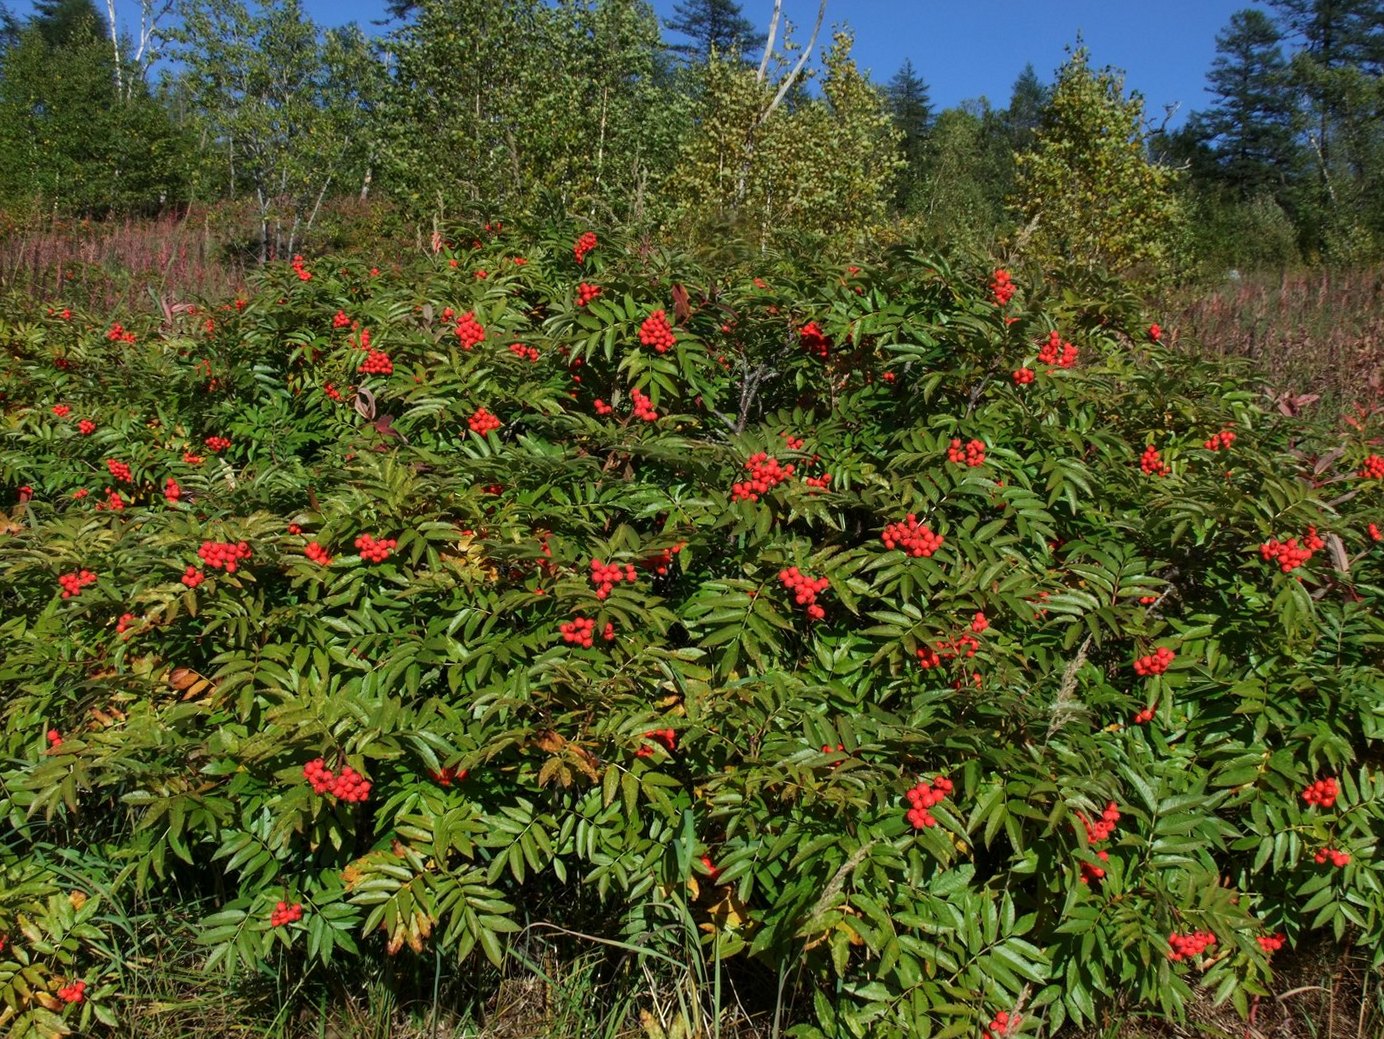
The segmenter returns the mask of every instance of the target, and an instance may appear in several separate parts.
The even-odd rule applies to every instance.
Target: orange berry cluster
[[[1370,454],[1366,459],[1359,473],[1360,478],[1367,479],[1384,480],[1384,457],[1376,454]]]
[[[964,444],[959,438],[953,438],[950,442],[948,449],[948,458],[950,462],[957,464],[964,464],[970,467],[978,467],[984,464],[986,460],[986,446],[984,442],[976,439],[970,440]]]
[[[816,601],[817,595],[829,587],[829,581],[826,577],[814,578],[802,573],[795,565],[779,572],[779,579],[786,589],[793,593],[797,605],[805,605],[807,616],[813,620],[822,620],[825,616],[825,611]]]
[[[1282,948],[1286,940],[1285,936],[1281,933],[1274,933],[1276,934],[1256,936],[1256,940],[1259,945],[1266,955],[1270,954]]]
[[[758,502],[759,496],[791,477],[796,469],[792,463],[785,466],[781,465],[776,457],[770,456],[763,452],[758,452],[750,457],[744,464],[750,475],[750,480],[733,483],[731,490],[732,501],[747,500]]]
[[[1041,344],[1037,357],[1038,362],[1045,365],[1052,365],[1064,369],[1073,367],[1078,359],[1078,350],[1072,343],[1063,340],[1058,332],[1055,330],[1049,333],[1048,339]]]
[[[559,627],[563,640],[568,643],[580,645],[589,649],[593,644],[595,620],[578,616],[569,621],[560,623]]]
[[[653,568],[657,574],[661,576],[667,574],[675,556],[681,552],[685,546],[685,542],[679,542],[670,548],[661,550],[655,555],[644,560],[642,565],[648,568]]]
[[[1169,935],[1169,941],[1170,949],[1167,955],[1168,960],[1176,962],[1201,955],[1209,947],[1218,943],[1215,935],[1207,931],[1195,931],[1189,934],[1180,934],[1175,932]]]
[[[231,439],[212,434],[204,439],[204,443],[207,448],[214,453],[219,453],[231,447]]]
[[[982,1032],[981,1039],[1003,1039],[1011,1034],[1013,1030],[1018,1028],[1022,1019],[1020,1015],[1016,1013],[1012,1014],[1002,1010],[997,1013],[988,1025],[988,1029]]]
[[[439,770],[429,772],[430,777],[441,786],[449,787],[454,783],[463,782],[469,774],[467,769],[452,767],[444,767]]]
[[[593,300],[602,294],[602,288],[598,285],[584,282],[580,282],[577,287],[576,303],[578,307],[585,307]]]
[[[990,623],[985,614],[981,611],[977,611],[974,615],[971,624],[971,631],[978,634],[985,632],[990,627]]]
[[[332,328],[337,329],[349,326],[352,324],[351,318],[342,310],[339,310],[333,318],[332,323]]]
[[[94,421],[87,419],[80,419],[77,427],[80,434],[84,436],[89,435],[97,428]]]
[[[930,558],[944,542],[944,536],[935,533],[926,525],[918,522],[915,514],[909,513],[905,520],[887,524],[882,533],[881,540],[888,549],[900,548],[913,558]]]
[[[1136,674],[1142,677],[1162,674],[1166,672],[1175,657],[1175,652],[1166,647],[1158,647],[1153,654],[1143,656],[1136,659],[1133,665]]]
[[[56,728],[52,728],[46,732],[46,739],[50,748],[55,748],[61,745],[63,741],[60,731]]]
[[[613,406],[600,398],[594,400],[593,405],[596,414],[602,416],[611,414],[614,410]]]
[[[113,459],[107,459],[105,463],[113,478],[127,482],[132,482],[132,472],[130,466],[126,463]]]
[[[677,748],[677,734],[675,730],[670,728],[649,731],[644,734],[646,741],[651,740],[663,745],[668,752],[673,753]],[[654,747],[646,743],[636,751],[636,757],[651,757],[654,753]]]
[[[1367,526],[1367,533],[1373,542],[1379,542],[1384,539],[1384,533],[1376,523],[1369,523]]]
[[[1094,846],[1108,840],[1113,833],[1120,817],[1120,813],[1114,801],[1108,803],[1100,818],[1093,823],[1082,813],[1077,813],[1077,817],[1082,824],[1086,832],[1088,843]],[[1084,885],[1098,883],[1104,879],[1106,872],[1104,868],[1084,862],[1079,862],[1080,870],[1079,882]],[[1097,859],[1102,862],[1109,862],[1109,852],[1100,848],[1095,853]]]
[[[1314,861],[1320,865],[1330,861],[1335,868],[1342,868],[1351,862],[1351,857],[1348,853],[1338,849],[1324,848],[1315,853]]]
[[[796,437],[788,432],[781,432],[780,436],[785,442],[787,449],[796,451],[802,450],[805,445],[805,439]]]
[[[392,552],[397,546],[397,540],[389,538],[376,540],[372,535],[362,534],[356,538],[354,544],[357,549],[362,560],[369,563],[379,563],[387,559]]]
[[[906,814],[906,818],[915,830],[932,827],[938,824],[930,809],[938,804],[954,790],[953,782],[944,776],[938,775],[931,783],[921,780],[906,792],[905,796],[910,806]]]
[[[194,589],[200,585],[206,579],[206,574],[194,565],[188,565],[185,570],[181,578],[181,582],[190,589]]]
[[[1004,269],[996,269],[993,274],[989,287],[996,306],[1003,307],[1007,305],[1016,291],[1010,273]]]
[[[1225,430],[1214,434],[1202,444],[1206,449],[1214,451],[1226,450],[1236,441],[1236,435],[1234,431],[1230,430]]]
[[[62,586],[61,598],[66,599],[78,596],[82,588],[89,586],[97,581],[97,575],[89,570],[83,569],[75,573],[60,575],[57,582]]]
[[[596,598],[606,599],[615,583],[626,582],[633,584],[637,581],[637,573],[634,565],[626,564],[623,568],[618,564],[607,564],[600,560],[593,558],[590,563],[590,578],[596,589]]]
[[[291,262],[291,266],[300,281],[309,281],[313,278],[311,272],[306,269],[304,258],[300,255],[294,255]]]
[[[1338,796],[1339,790],[1337,780],[1332,776],[1312,782],[1301,793],[1302,800],[1308,805],[1324,808],[1332,808]]]
[[[319,542],[315,541],[309,543],[305,546],[304,553],[307,558],[321,566],[330,566],[332,559],[331,555],[327,551]]]
[[[271,913],[270,920],[271,927],[279,927],[300,920],[303,914],[302,904],[298,903],[290,905],[283,901],[279,901]]]
[[[468,351],[483,341],[485,337],[485,329],[479,322],[472,311],[468,311],[459,318],[455,327],[455,332],[464,350]]]
[[[810,322],[803,326],[799,333],[800,344],[808,353],[820,360],[824,361],[828,359],[832,345],[831,340],[826,336],[815,322]]]
[[[135,615],[131,613],[127,612],[121,615],[116,624],[116,630],[117,634],[124,635],[135,620]]]
[[[1171,473],[1171,469],[1162,458],[1160,452],[1150,443],[1145,449],[1140,458],[1140,467],[1145,474],[1156,476],[1164,476]]]
[[[243,541],[237,543],[204,541],[198,550],[198,554],[205,564],[214,569],[225,569],[227,573],[235,573],[240,561],[249,559],[252,553],[247,543]]]
[[[501,421],[484,407],[480,407],[468,418],[468,424],[471,431],[483,437],[494,431],[499,430],[503,425]]]
[[[1035,370],[1025,367],[1020,368],[1012,373],[1013,381],[1018,385],[1027,385],[1032,383],[1036,377]]]
[[[1271,539],[1260,546],[1261,557],[1265,562],[1272,561],[1277,562],[1282,572],[1287,573],[1307,562],[1315,552],[1325,546],[1325,542],[1317,534],[1315,526],[1309,528],[1300,545],[1298,538],[1292,538],[1285,542],[1281,542]]]
[[[804,482],[807,487],[814,490],[824,490],[828,488],[831,478],[830,473],[823,473],[818,476],[809,476],[804,478]]]
[[[1152,721],[1155,713],[1154,707],[1150,706],[1142,709],[1133,716],[1133,724],[1146,724]]]
[[[362,374],[368,374],[389,375],[393,373],[394,369],[390,356],[384,351],[372,349],[368,353],[366,359],[358,366],[358,372]]]
[[[573,253],[577,263],[582,263],[586,255],[595,249],[598,243],[597,237],[594,232],[586,231],[574,242]]]
[[[520,343],[512,343],[508,348],[511,353],[522,360],[527,360],[531,363],[537,363],[539,359],[540,354],[537,348],[524,345]]]
[[[676,338],[667,320],[666,311],[661,308],[652,312],[641,324],[639,335],[641,345],[652,346],[657,353],[665,353],[676,344]]]
[[[181,487],[174,478],[170,477],[166,479],[163,491],[164,497],[169,504],[177,503],[180,500],[182,493]]]
[[[204,456],[194,454],[190,451],[185,451],[183,455],[183,463],[191,465],[200,465],[204,460]]]
[[[83,980],[78,980],[58,989],[57,994],[58,998],[69,1004],[83,1003],[86,984]]]
[[[128,344],[132,344],[136,342],[136,338],[133,332],[128,331],[118,322],[113,324],[106,334],[107,340],[113,342],[122,342]]]
[[[71,411],[70,406],[63,404],[59,404],[52,407],[51,411],[54,416],[61,418],[66,417]]]
[[[350,766],[344,766],[338,775],[326,768],[324,759],[319,757],[304,765],[303,774],[316,794],[333,796],[340,800],[355,803],[367,801],[372,785]]]
[[[1152,323],[1148,329],[1148,333],[1150,340],[1156,343],[1160,342],[1163,334],[1163,329],[1156,323]]]
[[[653,406],[650,397],[644,394],[636,387],[631,390],[632,413],[635,418],[647,422],[655,422],[659,417]]]

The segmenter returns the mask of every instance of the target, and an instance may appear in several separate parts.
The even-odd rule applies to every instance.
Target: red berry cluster
[[[1101,843],[1109,839],[1116,827],[1121,816],[1118,807],[1115,802],[1111,800],[1103,811],[1099,819],[1093,822],[1082,813],[1077,813],[1077,817],[1085,829],[1089,843],[1094,844]]]
[[[675,556],[683,550],[685,543],[680,542],[668,549],[661,550],[655,555],[644,560],[642,565],[655,570],[656,574],[661,576],[667,574]]]
[[[1018,385],[1027,385],[1032,383],[1036,379],[1036,374],[1034,370],[1026,367],[1022,367],[1012,373],[1013,382]]]
[[[169,504],[175,504],[180,500],[182,493],[182,489],[174,477],[168,477],[165,482],[163,493],[166,500]]]
[[[1202,445],[1207,449],[1213,451],[1227,450],[1236,441],[1236,435],[1234,431],[1230,430],[1225,430],[1214,434]]]
[[[185,451],[183,455],[183,463],[191,465],[200,465],[204,460],[203,456],[195,454],[190,451]]]
[[[63,741],[60,731],[56,728],[52,728],[46,732],[46,739],[50,748],[55,748],[61,745]]]
[[[758,452],[745,461],[745,468],[749,471],[750,479],[746,481],[733,483],[731,490],[732,501],[744,500],[759,501],[759,496],[791,477],[796,469],[792,463],[785,466],[781,465],[776,457],[770,456],[763,452]]]
[[[597,247],[597,237],[594,232],[586,231],[575,241],[573,248],[573,254],[577,263],[582,263],[586,255]]]
[[[376,540],[372,535],[362,534],[356,538],[354,544],[357,549],[362,560],[369,563],[379,563],[387,559],[392,552],[397,546],[397,540],[389,538]]]
[[[1384,540],[1384,533],[1376,523],[1369,523],[1367,527],[1367,533],[1371,540],[1377,542]]]
[[[58,998],[69,1004],[83,1003],[86,984],[83,980],[77,980],[68,985],[62,987],[57,990]]]
[[[937,821],[929,810],[946,798],[954,789],[953,782],[944,776],[938,775],[931,783],[921,780],[906,792],[906,798],[910,806],[905,815],[915,830],[936,826]]]
[[[302,905],[298,903],[290,905],[283,901],[279,901],[272,912],[270,918],[271,927],[279,927],[300,920],[303,915]]]
[[[576,303],[578,307],[585,307],[593,300],[602,294],[602,290],[599,285],[582,282],[577,285]]]
[[[343,398],[341,391],[335,387],[332,382],[326,382],[322,388],[325,395],[330,399],[336,402],[341,402]]]
[[[1038,362],[1045,365],[1051,365],[1066,369],[1074,366],[1078,357],[1078,349],[1069,342],[1063,340],[1058,332],[1055,330],[1049,333],[1048,339],[1041,344],[1037,357]]]
[[[206,574],[194,565],[188,565],[184,573],[181,578],[181,582],[190,589],[194,589],[200,585],[206,579]]]
[[[385,351],[372,349],[368,351],[366,359],[359,365],[358,372],[362,374],[389,375],[395,370],[390,357]]]
[[[1270,955],[1274,952],[1282,948],[1286,941],[1285,936],[1281,933],[1273,933],[1275,934],[1257,936],[1256,940],[1259,945],[1266,955]]]
[[[1315,853],[1314,861],[1320,865],[1330,861],[1335,868],[1342,868],[1351,862],[1351,857],[1348,853],[1338,849],[1324,848]]]
[[[989,287],[996,305],[1000,307],[1006,306],[1014,294],[1015,288],[1010,273],[1004,269],[996,269],[993,274]]]
[[[431,778],[440,785],[444,787],[449,787],[454,783],[463,782],[469,774],[467,769],[452,767],[444,767],[439,770],[430,772]]]
[[[479,407],[468,419],[468,424],[471,431],[483,437],[494,431],[499,430],[503,425],[499,419],[483,407]]]
[[[657,353],[665,353],[676,344],[676,338],[667,320],[666,313],[662,308],[652,312],[641,324],[639,335],[641,345],[652,346]]]
[[[321,566],[331,566],[332,558],[325,548],[318,541],[314,541],[309,543],[305,546],[304,553],[306,557]]]
[[[1157,323],[1152,323],[1148,329],[1148,333],[1150,340],[1156,343],[1160,342],[1163,334],[1163,331]]]
[[[1180,934],[1175,932],[1169,935],[1169,941],[1170,949],[1167,955],[1168,960],[1176,962],[1196,957],[1202,954],[1207,948],[1216,944],[1217,940],[1213,933],[1206,931],[1195,931],[1189,934]]]
[[[124,635],[135,619],[135,615],[127,612],[122,614],[118,620],[116,626],[116,630],[117,634]]]
[[[644,394],[637,388],[631,389],[632,413],[635,418],[647,422],[655,422],[659,417],[653,406],[650,397]]]
[[[291,262],[291,266],[300,281],[308,281],[312,280],[312,273],[306,269],[304,258],[300,255],[294,255]]]
[[[339,310],[333,318],[332,323],[332,328],[337,329],[349,326],[352,324],[351,318],[342,310]]]
[[[105,464],[113,478],[127,482],[132,482],[132,472],[130,467],[127,463],[114,459],[107,459]]]
[[[924,558],[931,557],[945,541],[943,536],[935,533],[926,525],[918,522],[915,514],[909,513],[905,520],[887,524],[882,533],[881,540],[888,549],[900,548],[913,558]]]
[[[120,342],[131,344],[136,343],[136,338],[133,332],[127,331],[120,323],[116,322],[111,327],[106,334],[107,340],[113,342]]]
[[[1366,459],[1359,473],[1360,478],[1367,479],[1384,480],[1384,457],[1376,454],[1370,454]]]
[[[611,414],[614,410],[613,406],[600,398],[594,400],[593,405],[596,414],[602,416]]]
[[[455,327],[455,332],[464,350],[468,351],[483,341],[485,337],[485,329],[479,322],[471,310],[461,315]]]
[[[83,569],[75,573],[60,575],[57,582],[62,586],[61,598],[66,599],[78,596],[82,588],[89,586],[97,581],[97,575],[89,570]]]
[[[593,645],[595,620],[578,616],[567,622],[560,622],[559,627],[563,640],[568,643],[580,645],[588,649]]]
[[[799,333],[800,344],[808,353],[820,360],[826,361],[830,354],[832,343],[815,322],[810,322],[803,326]]]
[[[813,490],[824,490],[828,488],[831,478],[830,473],[823,473],[818,476],[809,476],[804,478],[804,482],[806,486]]]
[[[786,589],[794,594],[796,605],[806,605],[806,613],[811,620],[822,620],[825,616],[824,608],[817,604],[816,596],[829,587],[829,581],[826,577],[814,578],[802,573],[795,565],[779,572],[779,579]]]
[[[214,453],[219,453],[229,448],[232,445],[230,439],[216,435],[212,435],[204,438],[204,443],[207,448]]]
[[[328,794],[344,801],[355,803],[367,801],[372,785],[350,766],[344,766],[338,775],[326,768],[324,759],[319,757],[307,763],[303,769],[303,774],[318,795]]]
[[[1004,1010],[997,1012],[988,1026],[988,1030],[983,1031],[980,1039],[1003,1039],[1008,1036],[1019,1027],[1022,1019],[1020,1015],[1016,1013],[1012,1014]]]
[[[618,564],[607,564],[600,560],[593,558],[590,563],[590,578],[596,589],[596,598],[606,599],[615,583],[626,582],[633,584],[637,581],[637,573],[634,565],[626,564],[623,568]]]
[[[1155,714],[1155,708],[1151,706],[1142,709],[1133,716],[1133,724],[1146,724],[1152,721]]]
[[[644,734],[646,741],[651,740],[663,745],[668,752],[673,753],[677,748],[677,734],[675,730],[670,728],[649,731]],[[654,747],[646,743],[636,751],[636,757],[651,757],[654,753]]]
[[[1338,796],[1339,790],[1337,780],[1333,777],[1329,777],[1312,782],[1300,795],[1307,805],[1325,808],[1333,807]]]
[[[1136,659],[1133,664],[1136,674],[1142,677],[1162,674],[1166,672],[1175,657],[1175,652],[1166,647],[1158,647],[1153,654],[1143,656]]]
[[[978,467],[984,464],[986,460],[986,446],[983,441],[972,439],[964,444],[959,438],[953,438],[950,442],[948,449],[948,458],[951,463],[964,464],[970,467]]]
[[[77,427],[80,434],[85,436],[91,434],[96,428],[96,423],[88,419],[80,419]]]
[[[1315,552],[1325,546],[1325,542],[1317,534],[1315,526],[1309,528],[1300,545],[1298,538],[1292,538],[1285,542],[1281,542],[1271,539],[1260,546],[1261,558],[1265,561],[1276,561],[1282,572],[1287,573],[1307,562]]]
[[[53,415],[60,418],[66,417],[71,411],[70,406],[63,404],[54,405],[51,410]]]
[[[1144,450],[1140,458],[1140,467],[1145,474],[1156,476],[1164,476],[1171,473],[1171,469],[1162,458],[1160,452],[1150,443]]]
[[[796,437],[788,432],[781,432],[780,436],[785,442],[786,447],[790,450],[798,451],[803,449],[805,445],[805,439]]]
[[[540,354],[537,348],[526,346],[520,343],[512,343],[508,348],[510,352],[520,359],[529,361],[531,363],[537,363],[540,357]]]
[[[701,864],[706,868],[708,874],[708,878],[712,883],[716,882],[722,870],[715,865],[710,855],[705,854],[700,857]]]
[[[240,561],[249,559],[252,553],[247,543],[243,541],[237,543],[205,541],[198,549],[198,554],[205,564],[214,569],[225,569],[227,573],[235,573]]]

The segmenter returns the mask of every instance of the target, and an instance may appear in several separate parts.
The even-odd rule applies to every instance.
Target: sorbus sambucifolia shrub
[[[646,346],[652,346],[657,353],[665,353],[675,345],[677,341],[663,309],[656,309],[641,324],[639,335],[640,343]]]
[[[205,565],[214,569],[223,569],[228,573],[236,573],[240,563],[252,557],[252,551],[246,542],[242,541],[237,543],[205,541],[198,549],[198,555]]]
[[[952,793],[955,785],[949,778],[938,774],[931,782],[920,780],[906,792],[906,799],[910,806],[904,815],[915,830],[937,826],[937,821],[930,810]]]
[[[882,533],[881,540],[888,550],[897,548],[916,558],[929,558],[941,547],[945,540],[943,536],[934,532],[928,525],[919,523],[915,514],[909,513],[905,520],[887,524]]]
[[[499,419],[483,407],[479,407],[468,419],[468,425],[471,431],[484,438],[490,433],[501,429],[503,425]]]
[[[291,905],[283,901],[279,901],[270,915],[270,927],[280,927],[301,920],[303,915],[303,909],[301,903],[295,903]]]
[[[1013,296],[1016,290],[1010,272],[1005,269],[996,269],[993,274],[989,287],[995,304],[1000,307],[1006,306]]]
[[[829,587],[829,579],[824,577],[814,578],[801,572],[796,566],[786,568],[779,573],[779,580],[793,596],[796,605],[805,606],[805,612],[810,620],[822,620],[825,616],[824,608],[815,602],[817,595]]]
[[[794,475],[795,467],[793,463],[782,465],[776,457],[770,456],[762,451],[751,456],[744,462],[744,467],[749,473],[750,479],[731,484],[731,501],[747,500],[757,502],[760,496]]]
[[[1142,677],[1165,674],[1175,657],[1175,652],[1167,647],[1157,647],[1154,653],[1137,658],[1133,665],[1136,674]]]
[[[486,329],[480,324],[473,311],[467,311],[460,316],[455,327],[455,333],[463,349],[468,351],[484,341],[486,334]]]
[[[57,580],[61,588],[61,598],[66,599],[73,598],[79,595],[82,589],[89,586],[97,581],[97,575],[89,570],[83,569],[75,573],[60,575]]]
[[[397,540],[392,538],[378,539],[369,534],[362,534],[355,539],[354,544],[362,560],[368,563],[380,563],[389,557],[397,546]]]

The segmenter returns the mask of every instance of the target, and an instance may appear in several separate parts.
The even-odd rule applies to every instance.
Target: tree
[[[1086,50],[1079,47],[1059,71],[1053,95],[1037,132],[1035,149],[1018,157],[1017,213],[1027,225],[1028,249],[1045,266],[1103,267],[1113,273],[1155,281],[1170,274],[1176,267],[1185,230],[1185,217],[1177,191],[1177,172],[1150,162],[1146,150],[1142,100],[1137,93],[1125,97],[1122,78],[1112,70],[1092,72]]]
[[[926,83],[916,72],[910,60],[906,59],[884,90],[892,116],[895,130],[900,134],[903,159],[905,163],[898,182],[896,197],[898,203],[905,206],[920,180],[928,132],[932,122],[932,108]]]
[[[1012,149],[1016,153],[1028,150],[1033,145],[1036,131],[1041,121],[1044,110],[1050,99],[1051,91],[1038,77],[1033,65],[1029,63],[1016,79],[1011,89],[1011,96],[1004,118]]]
[[[1282,37],[1271,19],[1255,8],[1234,12],[1228,25],[1217,37],[1217,55],[1208,74],[1208,89],[1214,97],[1213,105],[1196,120],[1200,135],[1213,142],[1220,180],[1244,196],[1283,189],[1295,159],[1294,97],[1282,48]]]
[[[765,35],[757,33],[752,22],[743,15],[740,4],[732,0],[683,0],[675,5],[673,17],[664,21],[665,29],[687,38],[692,42],[669,45],[669,49],[692,60],[706,61],[713,51],[722,55],[738,54],[744,57],[764,46]]]

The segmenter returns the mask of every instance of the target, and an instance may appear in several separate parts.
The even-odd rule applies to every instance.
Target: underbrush
[[[1322,941],[1381,962],[1384,681],[1380,595],[1384,470],[1377,415],[1343,431],[1263,407],[1257,370],[1168,350],[1130,295],[1052,292],[967,257],[940,258],[902,246],[847,268],[770,256],[718,266],[583,229],[464,228],[412,263],[324,256],[269,266],[240,295],[107,321],[61,300],[13,301],[0,327],[0,485],[9,509],[0,539],[0,811],[0,1022],[18,1036],[145,1029],[235,1007],[280,1035],[358,1019],[360,1027],[558,1035],[1016,1036],[1194,1019],[1207,1005],[1246,1021],[1283,990],[1275,964]]]

